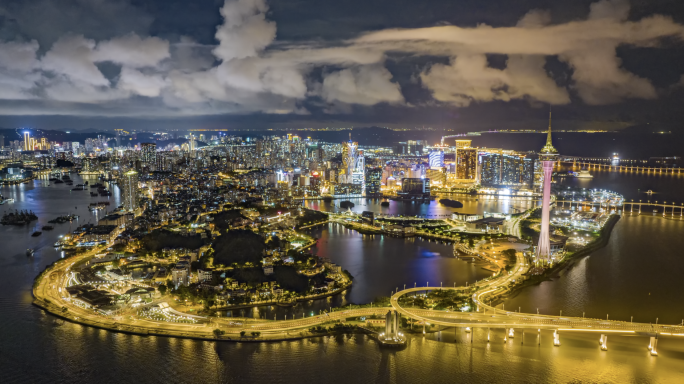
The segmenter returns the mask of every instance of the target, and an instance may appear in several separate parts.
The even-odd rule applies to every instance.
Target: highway
[[[314,326],[335,323],[350,318],[386,314],[391,308],[409,318],[430,324],[448,327],[474,327],[526,329],[552,329],[557,331],[600,332],[606,333],[684,336],[684,325],[674,325],[635,323],[622,321],[520,313],[495,308],[487,304],[498,296],[506,292],[509,285],[522,278],[528,268],[522,255],[518,253],[516,265],[511,272],[505,272],[467,287],[415,287],[396,292],[391,298],[391,307],[364,308],[344,310],[287,320],[241,319],[234,318],[204,317],[196,324],[177,323],[139,318],[133,313],[128,313],[115,319],[103,316],[90,309],[81,308],[63,297],[66,288],[73,280],[71,274],[73,266],[96,252],[92,251],[87,254],[73,257],[57,263],[42,275],[34,289],[35,303],[49,311],[75,322],[107,329],[136,333],[214,339],[213,330],[218,328],[229,334],[238,334],[242,331],[275,335],[295,331],[301,331]],[[472,293],[472,298],[477,307],[475,312],[441,311],[401,307],[398,300],[401,296],[441,289]]]

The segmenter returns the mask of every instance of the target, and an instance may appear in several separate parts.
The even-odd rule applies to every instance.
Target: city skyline
[[[0,369],[4,382],[137,383],[366,383],[487,383],[682,382],[684,313],[680,305],[684,214],[684,108],[684,3],[680,0],[478,0],[342,0],[3,0],[0,6],[0,270]]]

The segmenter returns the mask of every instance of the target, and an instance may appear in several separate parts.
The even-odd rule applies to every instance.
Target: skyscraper
[[[555,159],[559,154],[552,144],[551,127],[551,111],[549,117],[549,124],[546,143],[540,152],[539,158],[542,164],[543,174],[543,187],[542,212],[542,217],[539,241],[536,251],[536,257],[537,261],[550,262],[551,251],[550,250],[550,235],[549,231],[550,213],[550,192],[553,167]]]
[[[477,171],[477,150],[471,147],[471,140],[456,140],[456,151],[455,155],[456,159],[456,179],[465,180],[472,180],[477,179],[478,172]]]
[[[4,139],[4,135],[0,135],[0,148],[3,148],[5,144]]]
[[[133,211],[137,208],[138,204],[138,174],[135,170],[131,170],[123,174],[122,185],[122,199],[124,210],[129,211]]]
[[[24,140],[24,149],[25,151],[32,150],[32,148],[30,148],[31,142],[30,137],[30,133],[27,131],[26,130],[23,134]]]
[[[156,143],[141,143],[141,157],[142,161],[145,165],[149,166],[155,163],[156,159]]]
[[[434,169],[438,169],[444,167],[444,152],[441,150],[432,150],[429,154],[429,164],[430,168]]]
[[[378,168],[370,168],[366,170],[365,184],[365,188],[366,196],[381,196],[381,186],[382,172],[382,168],[376,167]]]

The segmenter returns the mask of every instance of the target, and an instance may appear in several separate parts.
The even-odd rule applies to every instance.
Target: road
[[[470,287],[415,287],[396,292],[391,298],[391,307],[406,317],[431,324],[452,327],[482,327],[536,329],[552,329],[564,331],[659,334],[663,335],[684,336],[684,326],[625,322],[621,321],[519,313],[495,308],[487,304],[499,295],[505,293],[509,285],[522,278],[528,267],[520,252],[513,270],[479,282]],[[197,324],[176,323],[143,319],[130,315],[123,316],[117,320],[100,315],[91,310],[82,308],[67,300],[63,296],[75,264],[97,252],[92,251],[87,254],[73,257],[57,263],[42,275],[34,289],[35,303],[49,311],[77,322],[98,327],[144,334],[152,334],[213,339],[213,330],[217,328],[229,334],[255,331],[272,334],[300,331],[315,326],[343,321],[347,318],[386,314],[390,307],[352,309],[287,320],[276,320],[221,318],[205,318]],[[473,292],[473,300],[477,307],[477,312],[454,312],[407,308],[400,306],[398,300],[400,296],[438,289]]]

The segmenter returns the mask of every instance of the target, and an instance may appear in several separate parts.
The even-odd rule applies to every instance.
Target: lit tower
[[[543,260],[550,262],[551,253],[550,248],[549,224],[550,220],[550,193],[552,173],[555,160],[558,155],[558,151],[552,146],[551,125],[551,111],[549,117],[549,124],[546,143],[540,152],[539,159],[542,163],[543,175],[543,186],[542,217],[539,241],[536,252],[536,257],[539,262]]]
[[[138,206],[138,174],[135,170],[131,170],[125,173],[124,173],[121,185],[123,194],[122,199],[124,210],[129,211],[134,211]]]
[[[30,133],[27,131],[26,130],[23,134],[24,138],[24,150],[27,151],[30,149]],[[31,149],[32,151],[32,148]]]

